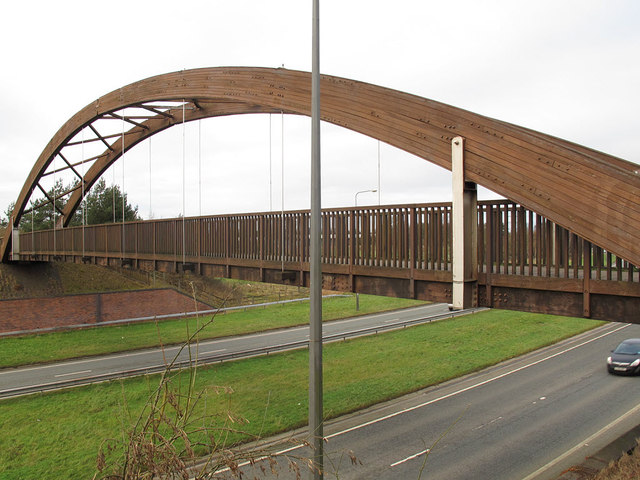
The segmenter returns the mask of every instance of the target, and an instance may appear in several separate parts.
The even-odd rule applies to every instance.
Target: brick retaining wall
[[[0,333],[88,324],[97,324],[107,321],[181,313],[195,311],[194,299],[175,290],[167,288],[131,291],[23,299],[0,300]],[[212,309],[207,305],[198,301],[198,311]]]

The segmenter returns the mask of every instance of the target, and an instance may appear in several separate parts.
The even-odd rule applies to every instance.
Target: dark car
[[[607,368],[609,373],[636,374],[640,373],[640,338],[633,338],[622,341],[607,359]]]

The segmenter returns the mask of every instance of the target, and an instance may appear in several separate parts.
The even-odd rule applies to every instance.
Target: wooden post
[[[230,264],[229,266],[230,258],[230,244],[229,246],[230,238],[230,218],[228,215],[225,220],[225,229],[224,233],[225,239],[225,277],[230,279]]]
[[[354,265],[356,262],[357,237],[356,224],[356,214],[355,210],[350,210],[349,217],[349,221],[350,225],[349,234],[348,269],[349,273],[349,284],[352,292],[355,292],[355,286],[353,270],[354,270]]]
[[[157,269],[157,253],[156,255],[157,249],[157,228],[158,224],[155,220],[153,223],[152,241],[153,247],[152,245],[153,263],[153,271],[154,273]],[[153,284],[155,287],[155,272],[154,275],[154,284]]]
[[[264,269],[264,235],[265,227],[264,229],[265,218],[264,214],[259,217],[258,229],[259,229],[258,233],[259,245],[259,272],[260,282],[265,282]]]
[[[197,261],[197,274],[202,276],[202,222],[203,220],[201,216],[199,216],[197,222]]]
[[[409,292],[410,298],[414,299],[416,298],[415,285],[415,270],[417,261],[416,258],[417,254],[416,247],[416,226],[417,216],[415,207],[411,207],[409,215],[409,259],[410,279]]]
[[[299,275],[298,284],[300,287],[304,287],[304,278],[305,274],[304,270],[305,250],[305,245],[307,244],[307,240],[306,221],[304,213],[299,213],[298,215],[299,255]]]
[[[475,183],[464,181],[464,139],[456,136],[452,141],[452,171],[453,185],[452,226],[453,240],[452,259],[453,281],[453,308],[457,310],[477,306],[477,188]]]
[[[583,317],[587,318],[591,318],[591,303],[590,299],[591,285],[591,272],[592,268],[591,243],[583,239]]]

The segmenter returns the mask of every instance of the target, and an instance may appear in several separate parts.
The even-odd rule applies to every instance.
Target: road
[[[561,471],[577,463],[632,427],[640,423],[640,382],[637,378],[612,376],[606,373],[605,357],[623,338],[640,337],[640,325],[610,323],[598,329],[485,370],[328,423],[325,429],[328,479],[336,469],[341,479],[417,479],[426,457],[422,479],[541,480],[556,478]],[[61,378],[90,378],[94,375],[162,363],[162,352],[147,350],[46,365],[0,371],[0,392],[21,385],[53,383]],[[289,329],[204,342],[200,343],[200,355],[215,355],[249,350],[276,343],[290,343],[308,338],[307,326]],[[423,318],[447,312],[447,305],[433,305],[424,307],[325,323],[325,335],[348,332],[376,325],[394,324],[413,318]],[[354,467],[341,455],[351,449],[364,465]],[[302,450],[289,452],[295,455],[309,455]],[[165,355],[170,358],[175,352],[167,348]],[[287,478],[286,468],[280,472],[280,478]]]
[[[130,373],[142,373],[159,370],[178,355],[178,361],[188,361],[188,353],[185,349],[179,356],[180,346],[164,348],[164,352],[156,348],[80,359],[43,365],[0,370],[0,397],[26,393],[72,384],[84,384],[117,377]],[[309,341],[309,326],[303,326],[247,335],[199,342],[198,355],[202,363],[249,356],[262,349],[271,348],[280,345],[283,349],[303,346],[295,343]],[[323,335],[328,337],[348,334],[352,332],[374,327],[392,327],[408,321],[421,320],[427,321],[449,313],[448,306],[444,304],[430,304],[418,307],[327,322],[323,326]]]
[[[565,469],[580,462],[640,422],[640,382],[638,378],[613,376],[606,373],[605,358],[623,338],[640,337],[640,325],[610,323],[598,329],[477,373],[329,423],[325,427],[326,445],[325,478],[336,478],[336,469],[340,479],[523,480],[555,479]],[[343,453],[351,449],[363,465],[353,465]],[[290,451],[289,455],[309,456],[309,452],[300,449]],[[281,470],[279,478],[289,478],[286,467]]]

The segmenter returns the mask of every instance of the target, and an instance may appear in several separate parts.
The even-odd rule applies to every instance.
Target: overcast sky
[[[321,73],[346,77],[405,91],[564,138],[640,164],[640,3],[636,0],[487,0],[431,1],[321,0]],[[3,4],[0,58],[0,163],[0,209],[15,200],[38,155],[62,124],[85,105],[119,87],[155,75],[185,69],[228,65],[276,67],[311,70],[311,0],[143,1],[22,1]],[[172,217],[183,213],[182,170],[186,171],[185,215],[246,212],[281,208],[290,209],[309,208],[310,119],[290,116],[257,115],[209,119],[187,125],[184,137],[180,126],[169,130],[134,148],[106,176],[107,183],[123,184],[126,192],[143,217]],[[323,124],[322,137],[323,207],[353,206],[356,192],[380,188],[378,193],[359,194],[358,205],[450,201],[450,173],[417,158],[358,134]],[[496,197],[490,191],[481,192],[483,198]],[[378,186],[378,159],[382,178]]]

